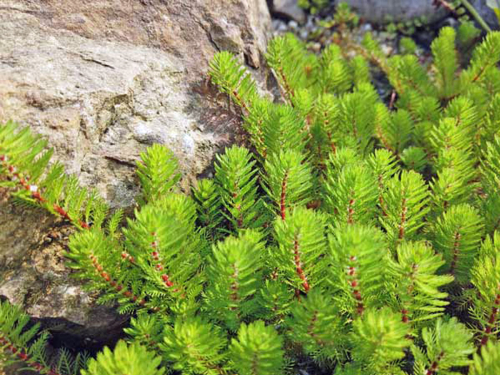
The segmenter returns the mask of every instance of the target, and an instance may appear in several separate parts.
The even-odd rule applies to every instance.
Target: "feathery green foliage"
[[[425,345],[425,352],[416,346],[412,346],[412,351],[415,358],[415,373],[436,374],[453,374],[457,372],[450,371],[453,368],[464,367],[470,364],[470,356],[474,351],[474,347],[472,341],[472,333],[467,330],[466,326],[458,322],[456,317],[444,322],[440,317],[436,322],[434,328],[425,327],[422,331],[422,339]]]
[[[433,249],[427,244],[423,242],[404,242],[396,248],[396,259],[390,259],[389,266],[390,282],[394,289],[392,293],[395,298],[395,302],[399,309],[403,315],[402,320],[414,324],[420,321],[432,319],[444,313],[444,307],[449,304],[445,299],[448,295],[447,293],[439,290],[445,285],[450,283],[455,279],[450,275],[437,275],[437,271],[445,263],[441,256],[434,253]]]
[[[68,265],[90,290],[102,293],[98,302],[118,305],[119,312],[131,315],[127,341],[118,343],[114,350],[104,348],[81,375],[108,374],[292,374],[305,362],[319,372],[339,374],[412,374],[441,375],[463,373],[494,374],[497,368],[500,300],[500,163],[500,33],[490,32],[469,57],[461,48],[477,37],[469,25],[457,31],[444,27],[431,47],[433,59],[429,66],[422,66],[408,41],[407,53],[387,58],[375,41],[367,36],[353,58],[338,45],[330,45],[318,55],[309,52],[304,44],[291,35],[278,37],[269,44],[267,59],[281,89],[281,101],[262,97],[249,72],[228,52],[217,53],[210,66],[210,78],[239,108],[252,150],[233,145],[216,157],[214,178],[200,181],[190,194],[182,194],[177,186],[182,173],[173,153],[157,144],[142,153],[137,165],[141,189],[134,212],[124,219],[122,210],[112,214],[96,193],[78,186],[76,177],[65,176],[62,166],[49,163],[51,154],[43,140],[11,122],[0,126],[0,185],[18,200],[43,208],[76,226],[66,254]],[[55,362],[43,355],[48,335],[28,324],[29,318],[4,301],[0,305],[0,350],[3,357],[21,360],[42,374],[76,374],[85,357],[70,358],[63,352]],[[371,80],[371,63],[380,67],[395,91],[391,103],[383,102]],[[355,22],[344,6],[334,20],[340,30]]]
[[[242,375],[273,375],[281,372],[283,367],[284,357],[283,359],[284,352],[282,349],[282,339],[272,326],[265,326],[264,321],[257,321],[247,325],[243,323],[239,329],[237,339],[233,339],[230,348],[231,358],[238,373]]]
[[[215,166],[215,179],[220,190],[220,194],[222,202],[227,212],[226,216],[230,222],[234,231],[245,228],[250,228],[259,226],[259,209],[260,201],[257,200],[257,171],[254,167],[255,164],[249,151],[240,147],[233,146],[232,148],[228,149],[224,155],[217,157],[217,162]]]
[[[379,310],[369,310],[364,314],[362,318],[356,320],[353,324],[353,331],[350,338],[353,346],[353,356],[354,360],[362,364],[369,372],[380,373],[384,373],[391,367],[393,362],[404,358],[404,349],[410,346],[410,341],[405,337],[408,331],[408,327],[402,321],[400,314],[396,314],[388,308],[383,308]]]
[[[124,341],[119,341],[112,352],[107,346],[97,355],[96,359],[91,359],[88,364],[88,369],[82,371],[82,375],[114,375],[118,374],[137,375],[163,375],[166,371],[159,367],[161,363],[161,358],[138,344],[127,345]]]
[[[164,195],[179,181],[181,176],[178,172],[178,163],[171,151],[157,144],[148,148],[145,152],[141,154],[141,162],[137,163],[137,172],[143,192],[143,198],[145,202],[150,202],[155,200]]]
[[[475,353],[474,357],[474,361],[471,366],[470,371],[470,375],[494,375],[499,373],[500,369],[500,344],[496,344],[488,343],[487,345],[482,347],[480,355]]]
[[[74,375],[79,374],[86,364],[86,359],[85,354],[80,354],[73,356],[68,352],[62,349],[57,352],[56,355],[49,355],[46,350],[49,337],[48,332],[41,331],[40,324],[31,324],[29,316],[18,307],[5,302],[0,301],[0,351],[3,355],[3,365],[7,366],[14,363],[19,362],[23,363],[29,369],[37,372],[41,374],[56,375]]]

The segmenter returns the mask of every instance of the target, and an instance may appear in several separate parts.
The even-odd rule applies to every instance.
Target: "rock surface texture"
[[[82,0],[0,0],[0,121],[14,120],[45,136],[55,151],[55,158],[64,164],[69,172],[76,174],[84,185],[96,186],[112,207],[132,205],[137,188],[133,165],[143,150],[152,143],[167,144],[179,159],[184,176],[185,187],[209,166],[215,153],[231,141],[239,125],[239,119],[208,84],[206,71],[211,58],[218,50],[230,50],[246,62],[261,82],[265,80],[263,57],[271,26],[266,0]],[[125,320],[105,308],[95,306],[93,297],[81,291],[81,286],[69,280],[61,258],[68,229],[43,213],[16,207],[3,201],[0,205],[0,296],[20,304],[35,318],[80,328],[71,332],[98,341],[103,328],[112,330]]]
[[[356,11],[363,19],[373,23],[404,22],[415,18],[424,16],[429,23],[444,17],[447,12],[443,9],[437,10],[431,0],[341,0],[351,5],[352,9]]]
[[[499,30],[500,28],[499,22],[494,12],[487,4],[487,0],[470,0],[471,5],[473,6],[483,19],[491,28],[495,30]]]
[[[276,16],[294,20],[298,22],[304,22],[306,19],[306,15],[303,9],[298,6],[298,0],[273,0],[272,5],[272,11]]]

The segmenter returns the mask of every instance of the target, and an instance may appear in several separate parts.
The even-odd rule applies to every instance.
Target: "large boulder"
[[[239,118],[207,82],[207,70],[210,59],[219,50],[230,50],[248,65],[260,82],[264,82],[263,56],[272,24],[265,0],[113,0],[0,0],[0,122],[12,119],[45,136],[55,151],[55,158],[65,165],[68,172],[76,174],[84,185],[96,187],[111,206],[130,206],[137,191],[134,165],[141,151],[153,143],[167,144],[178,158],[184,175],[184,188],[211,164],[215,153],[233,140],[239,126]],[[0,297],[22,305],[34,318],[73,330],[69,332],[96,341],[105,340],[103,332],[119,330],[125,319],[113,313],[111,309],[95,306],[95,297],[82,291],[80,284],[70,280],[63,264],[62,255],[70,229],[42,212],[15,206],[2,200],[0,204]]]
[[[438,7],[434,4],[440,3],[430,0],[341,0],[347,2],[362,18],[370,22],[381,24],[392,22],[404,22],[413,20],[417,18],[423,18],[429,24],[438,21],[451,13],[442,6]],[[498,21],[494,12],[491,8],[487,6],[486,0],[470,0],[470,3],[489,26],[493,29],[499,29]]]
[[[487,5],[487,0],[470,0],[471,5],[475,8],[478,13],[489,26],[494,30],[499,30],[500,28],[499,21],[493,9]]]
[[[377,23],[400,22],[409,21],[413,19],[423,17],[430,23],[440,19],[447,14],[443,8],[438,9],[434,6],[432,0],[341,0],[347,3],[364,19],[370,22]]]
[[[273,0],[271,8],[274,15],[281,18],[290,19],[294,20],[301,23],[306,21],[306,14],[302,8],[298,4],[298,0]]]

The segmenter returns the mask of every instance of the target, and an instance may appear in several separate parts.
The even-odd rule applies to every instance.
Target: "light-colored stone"
[[[306,15],[303,9],[298,6],[298,0],[273,0],[273,13],[280,17],[283,17],[288,19],[292,19],[296,21],[301,23],[306,21]]]
[[[471,5],[476,9],[479,14],[488,25],[494,30],[500,30],[499,20],[492,9],[488,6],[486,0],[470,0]]]
[[[263,68],[263,56],[271,29],[271,21],[265,0],[85,0],[0,0],[0,122],[12,119],[46,137],[55,151],[54,158],[62,162],[70,173],[76,174],[84,185],[96,187],[112,207],[132,205],[138,189],[134,166],[142,150],[154,143],[162,143],[170,147],[179,160],[184,177],[182,185],[186,190],[190,182],[210,166],[216,152],[232,142],[240,124],[238,112],[228,109],[227,102],[207,80],[208,63],[217,51],[230,50],[250,66],[252,72],[262,84],[267,74]],[[123,323],[123,317],[113,314],[109,308],[96,307],[93,296],[83,292],[79,283],[71,280],[63,264],[64,239],[47,243],[47,232],[60,232],[60,223],[43,213],[2,203],[0,207],[0,295],[23,306],[33,317],[45,321],[53,319],[68,327],[80,327],[78,335],[96,336],[105,327],[113,329]]]
[[[350,5],[352,9],[358,13],[360,17],[369,22],[376,23],[401,22],[407,21],[424,16],[430,23],[443,18],[446,14],[445,9],[438,9],[433,5],[433,1],[429,0],[342,0]]]

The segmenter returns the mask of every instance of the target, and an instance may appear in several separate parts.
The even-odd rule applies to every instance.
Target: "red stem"
[[[499,310],[500,302],[500,294],[497,294],[494,301],[494,305],[491,312],[486,328],[485,327],[485,332],[481,340],[481,346],[485,346],[489,339],[489,336],[492,332],[497,319]]]
[[[49,375],[60,375],[60,374],[49,368],[31,359],[31,358],[24,350],[20,350],[11,343],[7,338],[0,336],[0,345],[7,346],[5,350],[8,350],[15,355],[21,360],[39,372],[44,371]]]
[[[88,257],[91,259],[93,267],[94,267],[99,275],[113,288],[118,292],[122,292],[123,290],[123,295],[128,298],[133,302],[145,307],[146,302],[143,298],[140,301],[138,297],[128,290],[124,290],[123,284],[119,284],[111,278],[107,272],[105,272],[102,266],[98,261],[95,255],[92,254]]]
[[[409,322],[409,318],[408,315],[409,311],[407,309],[403,309],[401,310],[402,316],[402,321],[403,323],[407,323]]]
[[[296,269],[296,271],[300,279],[303,281],[302,285],[304,288],[305,293],[308,293],[310,289],[310,285],[309,284],[306,276],[302,268],[302,264],[300,258],[299,248],[299,244],[297,239],[295,239],[294,242],[294,258]]]
[[[391,94],[390,102],[389,105],[389,109],[391,109],[392,111],[397,95],[395,90],[393,90]]]
[[[347,223],[349,224],[353,224],[354,220],[353,221],[354,210],[353,205],[354,207],[355,201],[354,199],[350,199],[348,209],[348,216]]]
[[[335,142],[333,141],[331,132],[329,131],[327,134],[331,149],[334,155],[335,154],[336,154],[337,149],[336,148]],[[327,122],[326,120],[325,123]]]
[[[288,81],[286,75],[285,75],[282,67],[280,67],[279,70],[280,75],[283,81],[284,85],[285,92],[288,97],[287,99],[292,99],[290,98],[294,96],[294,91],[290,86]]]
[[[236,210],[237,208],[238,213],[237,224],[239,228],[242,228],[243,224],[243,217],[241,211],[241,205],[237,204],[239,205],[235,205]],[[238,198],[238,193],[234,192],[232,193],[233,201],[237,198]],[[234,187],[235,192],[238,188],[237,184],[235,182]]]
[[[441,352],[434,362],[432,363],[430,368],[426,371],[425,375],[431,375],[436,374],[438,369],[439,363],[442,359],[444,355],[444,352]]]
[[[16,170],[15,166],[11,165],[7,163],[7,157],[4,155],[0,155],[0,161],[9,173],[11,174],[10,181],[17,180],[23,189],[31,192],[31,197],[41,204],[47,203],[47,201],[41,194],[38,190],[36,186],[28,183],[30,179],[29,176],[23,178]],[[85,229],[89,229],[89,224],[81,220],[74,220],[68,215],[70,214],[57,204],[53,204],[52,208],[63,218],[69,221],[74,224],[77,224],[81,227]]]
[[[233,89],[232,94],[237,100],[241,105],[244,110],[248,113],[249,112],[248,107],[236,90],[234,90]]]
[[[313,316],[310,323],[308,327],[308,333],[316,342],[321,343],[317,336],[319,336],[314,332],[314,328],[315,328],[318,316],[318,311],[314,311]]]
[[[354,256],[350,256],[349,259],[352,265],[348,267],[347,274],[348,274],[349,284],[352,289],[353,296],[357,302],[357,306],[356,310],[359,315],[362,315],[364,311],[364,306],[361,294],[359,288],[359,281],[357,277],[356,268],[355,266],[358,259]]]
[[[407,209],[406,202],[407,202],[406,198],[403,198],[402,203],[401,221],[399,227],[399,239],[403,239],[403,238],[405,234],[405,230],[404,226],[406,222],[407,218],[406,218],[408,207]]]
[[[151,255],[153,259],[153,261],[157,263],[154,266],[155,270],[159,272],[162,272],[165,268],[160,257],[159,249],[158,248],[159,244],[158,243],[158,239],[156,238],[156,234],[157,233],[153,232],[151,234],[153,235],[154,239],[151,243],[152,252]],[[161,275],[162,280],[168,289],[174,286],[174,281],[173,283],[171,279],[170,281],[170,276],[165,273]],[[179,292],[179,288],[177,287],[172,291],[175,292]]]

